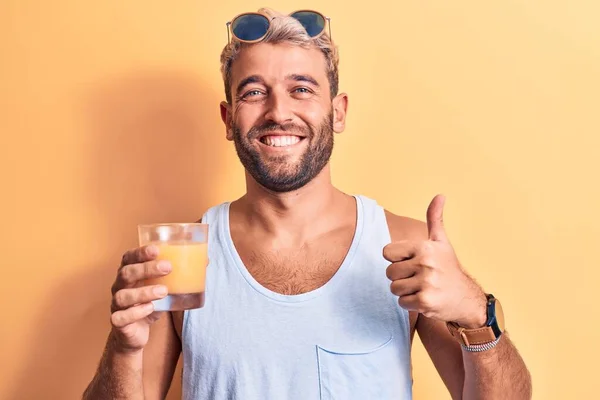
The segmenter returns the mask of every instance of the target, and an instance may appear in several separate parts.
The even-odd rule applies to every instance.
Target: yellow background
[[[447,195],[446,220],[448,232],[463,263],[480,283],[502,299],[510,332],[533,374],[534,399],[591,399],[597,387],[598,329],[597,299],[600,186],[599,181],[600,6],[592,0],[480,2],[374,1],[350,3],[346,0],[329,1],[321,8],[313,1],[276,1],[270,5],[282,11],[316,7],[332,18],[331,29],[341,51],[341,89],[351,96],[347,131],[337,137],[332,164],[334,183],[345,191],[372,196],[393,212],[423,219],[430,199],[439,191]],[[2,296],[0,395],[1,399],[77,399],[94,371],[109,328],[109,289],[122,252],[136,244],[136,223],[196,219],[210,206],[239,196],[244,190],[243,172],[219,119],[219,102],[223,97],[218,59],[226,38],[225,21],[242,11],[253,11],[268,3],[238,0],[221,2],[137,0],[78,1],[4,0],[0,4],[0,133]],[[415,399],[449,398],[420,344],[415,345]],[[169,398],[179,397],[178,378]]]

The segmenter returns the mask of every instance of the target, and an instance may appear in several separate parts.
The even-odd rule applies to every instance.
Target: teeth
[[[284,147],[294,145],[300,141],[300,137],[296,136],[267,136],[262,139],[264,144],[274,147]]]

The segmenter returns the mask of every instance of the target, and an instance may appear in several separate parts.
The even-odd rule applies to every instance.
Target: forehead
[[[243,78],[252,75],[260,75],[266,80],[275,80],[283,79],[291,74],[309,74],[315,79],[320,82],[327,79],[326,68],[326,60],[324,55],[317,47],[304,48],[297,46],[286,44],[281,44],[259,43],[243,48],[232,65],[231,75],[232,87]]]

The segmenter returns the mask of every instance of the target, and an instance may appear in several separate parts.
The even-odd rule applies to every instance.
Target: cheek
[[[306,104],[305,106],[298,110],[298,115],[305,123],[314,128],[316,128],[320,126],[326,116],[326,112],[327,108],[323,105],[315,102],[316,103]]]
[[[255,126],[260,118],[261,110],[248,104],[242,103],[238,103],[235,108],[233,116],[233,121],[236,127],[240,129],[242,133],[243,132],[247,132],[254,126]]]

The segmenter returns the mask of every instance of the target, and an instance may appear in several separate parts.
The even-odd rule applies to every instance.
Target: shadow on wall
[[[18,373],[11,399],[78,399],[91,378],[99,361],[109,329],[110,290],[122,253],[137,244],[136,225],[143,222],[190,221],[198,219],[207,208],[222,200],[210,195],[224,169],[224,154],[232,148],[224,137],[224,130],[219,114],[221,95],[203,84],[198,76],[185,72],[157,71],[114,78],[96,84],[91,93],[85,93],[81,112],[85,122],[87,164],[80,166],[87,172],[82,175],[85,182],[73,182],[83,186],[85,197],[80,200],[89,204],[90,223],[99,230],[92,235],[98,238],[96,246],[86,246],[90,263],[77,266],[79,274],[71,276],[57,286],[37,317],[37,329],[33,335],[24,370]],[[169,398],[180,398],[180,365],[175,376]]]

